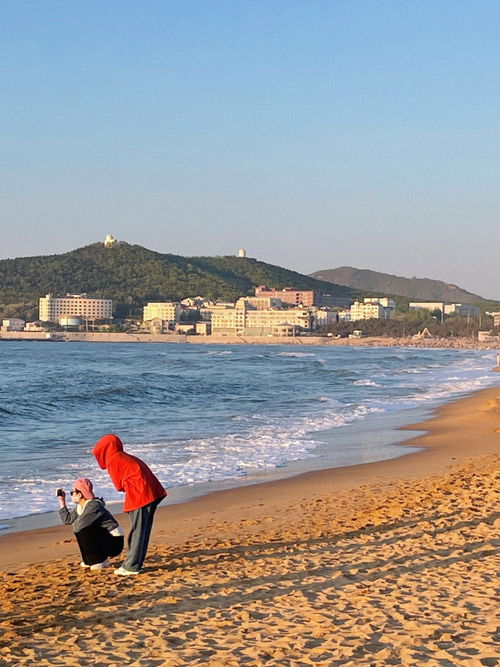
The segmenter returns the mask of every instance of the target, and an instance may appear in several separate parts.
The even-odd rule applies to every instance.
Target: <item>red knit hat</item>
[[[93,491],[93,484],[89,479],[85,478],[80,478],[75,481],[73,486],[74,490],[79,491],[85,499],[90,500],[95,498]]]

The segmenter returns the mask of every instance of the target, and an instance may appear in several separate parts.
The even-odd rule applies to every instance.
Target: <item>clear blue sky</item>
[[[500,132],[500,3],[496,0],[146,0],[56,0],[3,0],[0,4],[1,45],[0,166],[0,258],[59,253],[103,239],[106,234],[159,251],[188,255],[232,254],[243,246],[250,256],[306,273],[343,265],[448,281],[486,297],[500,299]]]

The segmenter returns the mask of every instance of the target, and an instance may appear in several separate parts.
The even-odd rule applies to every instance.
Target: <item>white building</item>
[[[444,312],[445,306],[445,302],[409,302],[409,310],[426,310],[431,312],[438,311]]]
[[[146,322],[156,319],[170,324],[174,324],[180,320],[180,315],[182,311],[182,308],[180,304],[176,302],[149,302],[143,309],[143,320]]]
[[[409,310],[426,310],[430,312],[440,311],[446,315],[453,315],[453,314],[466,317],[467,316],[478,316],[480,313],[480,308],[469,304],[438,302],[409,302]]]
[[[317,327],[322,327],[334,323],[338,321],[338,313],[328,308],[315,308],[316,323]]]
[[[36,322],[27,322],[25,325],[24,330],[27,331],[35,331],[40,332],[38,331],[43,331],[44,329],[38,321],[34,321]]]
[[[311,309],[298,307],[285,310],[279,309],[253,310],[246,310],[245,334],[250,335],[267,335],[272,334],[274,329],[283,325],[297,327],[305,331],[312,331],[316,326],[316,316]]]
[[[200,307],[204,305],[213,305],[213,302],[200,296],[195,297],[188,297],[180,301],[181,305],[189,307]]]
[[[364,299],[364,303],[377,303],[387,308],[395,309],[395,304],[394,300],[393,300],[388,297],[369,297]]]
[[[93,297],[89,297],[85,294],[68,294],[63,297],[55,297],[50,293],[39,299],[39,319],[43,322],[51,322],[58,323],[61,318],[74,316],[86,320],[107,320],[112,319],[112,300],[108,299]]]
[[[315,314],[310,308],[270,309],[257,310],[251,307],[245,299],[240,299],[234,307],[211,311],[212,334],[242,334],[252,336],[272,335],[275,330],[283,325],[295,327],[308,331],[312,330],[316,324]]]
[[[10,318],[8,319],[3,319],[1,329],[3,331],[22,331],[25,326],[25,321],[21,319],[17,318]]]
[[[273,308],[278,309],[282,308],[282,303],[281,299],[277,298],[255,296],[253,297],[242,297],[236,302],[236,307],[238,307],[238,304],[245,302],[250,308],[258,310],[265,310]]]
[[[233,304],[217,304],[218,308],[213,306],[206,314],[209,315],[211,322],[212,334],[243,334],[246,326],[246,314],[247,306],[244,302],[240,307],[236,308]]]
[[[211,320],[214,313],[220,313],[229,310],[234,310],[235,304],[231,302],[216,302],[218,303],[208,304],[206,303],[199,307],[199,312],[201,316],[204,320]]]
[[[391,318],[395,308],[395,302],[392,300],[385,297],[373,297],[371,298],[365,298],[363,302],[355,301],[350,308],[351,317],[351,321],[355,321],[371,319],[389,319]]]

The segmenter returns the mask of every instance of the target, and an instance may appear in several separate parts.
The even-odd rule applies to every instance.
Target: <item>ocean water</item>
[[[120,436],[128,451],[144,459],[167,487],[192,489],[221,480],[246,480],[297,462],[313,467],[355,464],[395,457],[409,450],[393,444],[405,438],[394,431],[389,438],[377,438],[376,420],[392,416],[408,423],[415,410],[429,410],[452,399],[499,382],[492,370],[496,354],[486,351],[397,348],[265,346],[222,346],[153,344],[58,343],[15,341],[0,343],[0,521],[55,510],[54,491],[59,485],[69,489],[76,477],[91,477],[99,495],[113,502],[123,496],[114,490],[105,471],[100,470],[89,451],[102,434],[113,432]]]

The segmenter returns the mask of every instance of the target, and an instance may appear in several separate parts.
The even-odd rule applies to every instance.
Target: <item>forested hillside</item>
[[[300,289],[313,289],[322,293],[346,296],[353,294],[353,290],[316,279],[253,259],[230,256],[224,257],[187,257],[158,253],[137,245],[121,242],[108,248],[99,242],[64,254],[0,260],[0,316],[5,317],[18,315],[31,319],[37,318],[39,297],[51,292],[55,294],[78,293],[113,298],[116,318],[130,314],[140,314],[142,306],[148,301],[163,300],[179,300],[188,296],[202,296],[213,299],[233,300],[242,295],[253,294],[253,288],[261,284],[281,288],[290,285]]]

